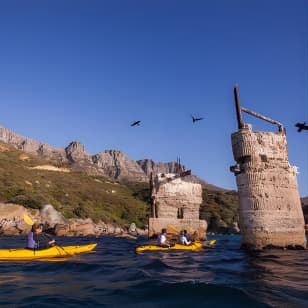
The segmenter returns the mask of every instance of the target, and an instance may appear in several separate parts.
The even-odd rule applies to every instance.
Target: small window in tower
[[[260,158],[262,162],[268,162],[267,156],[265,155],[260,154]]]
[[[184,209],[182,208],[178,208],[177,218],[179,219],[183,219],[184,213]]]
[[[251,162],[251,156],[250,155],[246,155],[241,157],[238,159],[238,162],[241,164]]]

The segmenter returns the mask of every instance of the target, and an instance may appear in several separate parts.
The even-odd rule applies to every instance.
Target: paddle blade
[[[177,233],[179,232],[175,226],[171,225],[169,225],[168,228],[169,229]]]
[[[26,223],[27,224],[32,226],[34,223],[34,221],[27,215],[25,213],[23,218]]]
[[[213,240],[209,241],[209,244],[207,244],[211,246],[215,245],[216,241],[217,240]]]

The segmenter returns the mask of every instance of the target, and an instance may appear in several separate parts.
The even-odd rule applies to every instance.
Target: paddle
[[[169,229],[173,231],[177,234],[179,234],[180,233],[177,228],[173,225],[168,225],[168,229]],[[188,241],[189,245],[193,244],[193,241],[189,241],[191,240]]]
[[[175,233],[179,233],[179,232],[175,226],[173,225],[168,225],[168,229],[169,229],[175,232]]]
[[[26,223],[27,224],[31,226],[35,225],[34,224],[34,221],[26,214],[24,214],[23,218]],[[62,249],[67,255],[71,255],[65,251],[65,250],[61,245],[57,244],[55,245],[56,249],[58,247]],[[45,233],[44,232],[44,237],[45,235],[48,239],[52,240],[52,238]]]
[[[210,246],[211,246],[215,245],[216,241],[217,240],[210,240],[208,244]]]

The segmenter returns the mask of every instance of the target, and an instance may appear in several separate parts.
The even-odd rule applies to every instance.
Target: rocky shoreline
[[[90,218],[83,219],[77,218],[66,219],[60,212],[56,211],[52,205],[48,204],[44,206],[39,210],[29,209],[21,205],[6,203],[0,203],[0,235],[5,236],[27,235],[31,228],[23,219],[24,215],[28,215],[33,221],[44,224],[44,230],[48,233],[57,236],[65,236],[69,237],[78,236],[93,236],[97,237],[106,235],[118,237],[135,238],[138,236],[148,236],[148,229],[137,228],[135,223],[131,223],[129,227],[125,227],[117,225],[109,224],[100,221],[96,223]],[[208,235],[223,234],[235,234],[240,232],[237,224],[230,228],[217,232],[218,230],[208,232]]]
[[[128,229],[123,227],[105,223],[100,221],[97,223],[93,222],[91,218],[83,219],[75,218],[67,219],[62,214],[55,210],[53,206],[49,204],[44,206],[39,210],[28,209],[20,205],[7,203],[0,203],[0,235],[8,236],[23,235],[27,234],[31,228],[23,219],[24,215],[28,215],[33,221],[44,224],[44,229],[47,232],[56,236],[99,236],[108,235],[128,237],[133,237],[139,235],[148,235],[148,230],[137,228],[133,222]]]

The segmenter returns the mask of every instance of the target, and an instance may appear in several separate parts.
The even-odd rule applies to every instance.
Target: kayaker
[[[184,230],[184,235],[187,240],[188,241],[192,240],[190,238],[190,236],[187,231],[188,230]]]
[[[55,240],[51,239],[46,235],[43,232],[43,226],[44,225],[35,223],[34,225],[33,223],[31,230],[28,235],[27,238],[27,248],[34,249],[47,248],[55,244]]]
[[[170,248],[170,244],[167,239],[166,234],[167,234],[167,230],[164,228],[163,228],[161,233],[158,237],[158,246]]]
[[[181,231],[178,239],[179,244],[184,245],[190,245],[191,243],[191,241],[188,241],[186,237],[185,236],[184,231]]]

